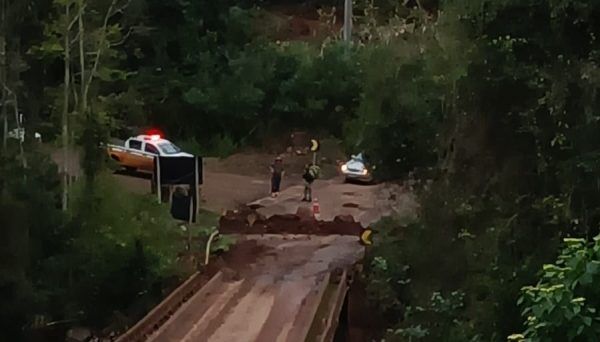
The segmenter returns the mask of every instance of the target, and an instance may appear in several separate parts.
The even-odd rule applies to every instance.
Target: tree
[[[9,125],[9,107],[13,115],[17,133],[21,131],[22,117],[19,106],[19,97],[18,93],[21,85],[20,79],[20,75],[26,66],[21,57],[21,37],[17,34],[25,21],[30,18],[30,12],[28,7],[22,2],[9,0],[2,0],[0,3],[0,83],[1,91],[0,116],[2,121],[3,129],[3,140],[2,144],[3,154],[7,154],[7,149]],[[26,166],[26,160],[21,139],[19,139],[19,156],[22,164]]]
[[[0,3],[0,84],[2,85],[1,94],[2,94],[1,99],[2,101],[0,109],[3,123],[3,144],[2,142],[3,153],[6,154],[7,150],[8,128],[8,115],[6,106],[7,104],[7,93],[5,87],[7,80],[6,73],[7,75],[6,46],[6,35],[7,37],[6,19],[5,21],[7,11],[6,0],[2,0]]]
[[[598,306],[600,302],[600,291],[595,284],[600,280],[600,237],[596,237],[593,242],[588,243],[583,239],[565,239],[562,251],[554,264],[547,264],[543,266],[539,282],[534,286],[527,286],[523,288],[518,303],[522,308],[525,330],[522,334],[511,335],[508,340],[519,340],[535,342],[550,341],[574,341],[585,340],[590,341],[597,340],[600,336],[600,320],[597,314]]]
[[[400,256],[388,260],[388,264],[406,263],[411,283],[395,291],[409,306],[425,308],[432,293],[459,291],[465,294],[465,306],[453,316],[459,323],[454,328],[466,334],[458,339],[478,338],[488,340],[502,340],[510,333],[521,329],[516,302],[521,287],[532,282],[536,271],[555,257],[557,243],[564,237],[591,239],[598,231],[600,197],[597,190],[599,141],[593,137],[600,124],[592,109],[598,101],[597,55],[600,50],[595,34],[599,24],[592,18],[600,12],[600,7],[585,1],[563,1],[559,3],[509,1],[444,1],[436,22],[432,25],[434,44],[425,44],[423,52],[412,57],[426,66],[400,78],[394,84],[422,79],[437,85],[441,108],[433,111],[443,114],[441,124],[433,132],[438,135],[434,148],[438,150],[436,180],[421,196],[421,219],[419,225],[398,229],[404,238]],[[408,328],[438,326],[439,321],[429,315],[414,315],[408,321],[398,312],[396,325],[404,334]],[[427,91],[434,88],[427,87],[415,97],[419,107],[426,108]],[[431,333],[424,340],[449,340],[448,336]],[[382,92],[373,92],[364,103],[376,103]],[[551,341],[569,338],[566,333],[547,338]],[[365,140],[376,146],[376,134]],[[569,311],[578,305],[577,301],[564,307]],[[557,315],[567,317],[565,312],[556,309]],[[424,25],[417,32],[431,30]],[[553,284],[540,290],[545,294]],[[383,125],[382,131],[390,135],[388,128]],[[575,333],[582,327],[574,324]],[[382,75],[374,80],[388,79]],[[548,27],[544,32],[537,27]]]
[[[129,34],[124,32],[116,17],[123,14],[130,1],[122,0],[110,0],[90,3],[84,0],[54,0],[55,17],[47,24],[45,32],[45,41],[33,49],[39,56],[51,60],[60,57],[63,63],[64,74],[62,89],[61,118],[62,134],[63,166],[62,170],[63,178],[62,206],[64,211],[68,209],[69,172],[68,168],[73,139],[79,136],[87,122],[91,125],[105,125],[95,111],[88,110],[90,103],[97,104],[99,92],[96,80],[107,81],[124,78],[124,72],[110,68],[111,60],[117,57],[117,52],[111,49],[115,46],[122,44]],[[96,165],[98,158],[91,155],[96,149],[90,148],[85,155],[87,161],[84,166]],[[93,177],[97,167],[84,167],[87,176]],[[98,13],[102,13],[99,19]]]

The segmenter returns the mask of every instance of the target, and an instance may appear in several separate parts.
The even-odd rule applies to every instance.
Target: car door
[[[145,157],[142,150],[143,142],[139,140],[131,139],[128,144],[129,151],[126,155],[126,159],[124,164],[129,167],[139,169],[144,165],[144,161]]]
[[[143,153],[144,157],[143,165],[140,168],[147,171],[153,171],[154,165],[154,157],[159,155],[159,151],[157,147],[153,144],[145,141],[144,145],[144,149]]]

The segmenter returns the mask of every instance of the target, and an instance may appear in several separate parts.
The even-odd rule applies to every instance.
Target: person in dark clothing
[[[315,165],[307,164],[305,167],[304,172],[302,177],[304,181],[304,192],[303,196],[302,201],[306,201],[308,202],[312,201],[312,184],[319,174],[319,167]]]
[[[282,158],[281,157],[277,157],[274,162],[270,167],[271,175],[271,196],[276,197],[279,195],[281,182],[285,172],[284,170]]]

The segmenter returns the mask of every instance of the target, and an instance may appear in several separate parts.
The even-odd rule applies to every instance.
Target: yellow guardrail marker
[[[372,241],[371,239],[373,232],[374,231],[370,228],[365,228],[367,229],[364,229],[360,236],[361,243],[365,245],[372,245]]]

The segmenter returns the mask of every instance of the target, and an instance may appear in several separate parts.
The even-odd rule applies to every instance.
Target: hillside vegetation
[[[380,223],[377,243],[370,251],[365,277],[369,292],[390,330],[373,333],[387,340],[460,341],[595,341],[600,339],[599,296],[593,285],[599,278],[597,240],[600,221],[599,59],[600,3],[581,0],[467,0],[411,1],[355,0],[353,42],[341,42],[339,32],[340,1],[304,2],[316,33],[309,40],[269,29],[291,15],[280,9],[299,5],[290,1],[54,0],[1,0],[0,73],[3,144],[0,157],[0,213],[2,230],[0,287],[9,299],[0,306],[0,340],[18,341],[40,314],[48,321],[75,320],[100,329],[115,321],[113,312],[142,312],[181,271],[174,262],[180,237],[169,227],[166,210],[145,198],[120,193],[109,178],[98,144],[111,136],[123,136],[133,127],[155,126],[204,155],[223,156],[299,129],[341,140],[349,153],[364,150],[381,180],[414,179],[429,186],[417,186],[422,208],[417,221],[408,223],[389,218]],[[84,151],[82,180],[72,184],[62,165],[55,165],[40,153],[31,133],[22,144],[6,135],[20,124],[20,112],[27,132],[41,132],[44,140],[68,150],[75,145]]]

